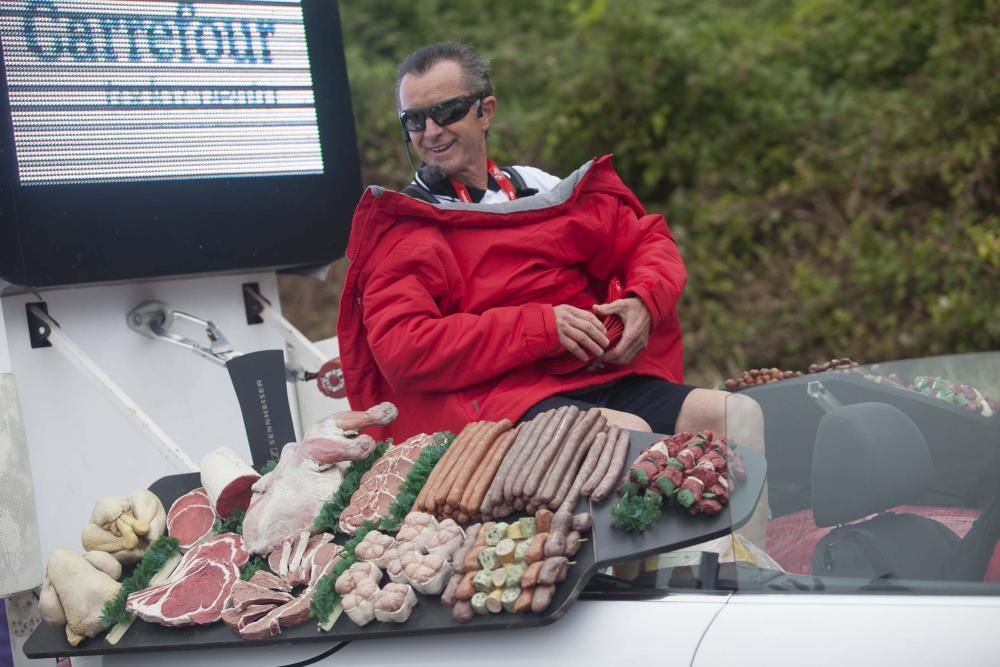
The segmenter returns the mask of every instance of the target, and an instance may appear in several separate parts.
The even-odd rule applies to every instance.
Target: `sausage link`
[[[624,466],[629,449],[630,437],[630,431],[622,429],[619,434],[611,462],[606,475],[591,496],[592,501],[600,503],[604,501],[616,486]]]
[[[558,409],[544,412],[533,420],[538,422],[537,426],[532,433],[531,437],[527,439],[512,466],[504,483],[502,493],[496,504],[512,505],[515,498],[514,489],[519,478],[526,467],[530,467],[530,462],[537,453],[539,440],[551,423],[557,420],[561,413]]]
[[[604,447],[590,476],[581,488],[581,493],[586,496],[590,496],[604,477],[606,475],[620,430],[618,426],[611,426],[608,430],[604,443]]]
[[[572,482],[584,452],[582,445],[589,431],[601,416],[600,409],[595,407],[588,410],[577,419],[567,437],[565,445],[559,453],[551,467],[552,473],[538,493],[538,500],[540,504],[549,504],[557,496],[557,492],[565,485],[567,491]]]
[[[545,444],[525,481],[520,494],[518,494],[518,486],[514,490],[516,495],[522,495],[526,501],[534,496],[544,476],[550,469],[550,465],[561,447],[580,411],[577,406],[571,405],[563,414],[548,443]]]
[[[466,442],[483,427],[484,421],[471,422],[465,426],[449,448],[434,467],[420,494],[423,498],[419,505],[414,504],[420,511],[429,512],[434,512],[434,498],[437,488],[448,475],[458,459],[458,454]]]
[[[503,419],[491,425],[476,442],[471,443],[455,478],[455,482],[446,497],[445,504],[454,508],[458,508],[466,488],[489,448],[500,434],[511,428],[511,420]]]
[[[580,497],[580,491],[584,482],[593,470],[604,444],[603,439],[598,439],[603,433],[607,420],[602,416],[593,423],[593,424],[585,436],[577,454],[576,463],[569,469],[576,474],[566,475],[551,504],[555,508],[574,510]]]
[[[500,467],[497,471],[481,505],[480,510],[484,514],[489,512],[502,498],[502,489],[511,468],[526,442],[534,432],[539,420],[536,418],[523,423],[515,440],[504,456]]]
[[[492,449],[488,457],[470,488],[471,492],[467,498],[462,499],[470,514],[479,514],[487,493],[493,482],[503,460],[520,433],[525,428],[522,423],[514,429],[502,435]]]
[[[464,457],[471,445],[475,443],[492,424],[493,422],[481,421],[477,430],[473,432],[461,443],[461,447],[456,450],[454,446],[450,448],[446,455],[449,459],[448,464],[440,481],[433,490],[433,496],[429,499],[431,506],[430,513],[443,508],[444,502],[464,461]]]

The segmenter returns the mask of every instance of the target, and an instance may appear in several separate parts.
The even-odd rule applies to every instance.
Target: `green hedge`
[[[805,368],[810,362],[841,355],[867,361],[997,348],[1000,341],[1000,202],[998,146],[1000,131],[1000,1],[809,0],[736,3],[713,0],[546,0],[508,3],[374,0],[340,4],[365,181],[400,187],[411,175],[399,139],[393,96],[396,62],[415,47],[443,39],[465,39],[492,60],[500,103],[490,151],[499,163],[537,165],[563,176],[593,156],[613,151],[619,171],[651,210],[665,213],[682,249],[690,273],[681,308],[689,379],[709,383],[747,367]]]

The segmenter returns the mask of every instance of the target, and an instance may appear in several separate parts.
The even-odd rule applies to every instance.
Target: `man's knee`
[[[609,425],[617,426],[624,429],[635,431],[652,432],[652,429],[646,421],[636,415],[630,413],[614,410],[607,408],[600,408],[601,413],[605,416]]]
[[[697,388],[692,390],[684,401],[677,417],[675,428],[675,432],[689,431],[694,432],[709,430],[721,438],[726,436],[726,400],[732,394],[723,391]]]

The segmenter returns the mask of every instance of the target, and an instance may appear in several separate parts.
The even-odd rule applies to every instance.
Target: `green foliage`
[[[334,494],[323,506],[314,521],[314,531],[319,532],[325,532],[336,533],[339,529],[339,521],[341,513],[348,505],[352,496],[359,486],[361,478],[388,449],[391,445],[391,438],[386,441],[380,442],[369,456],[360,461],[352,462],[344,479]]]
[[[593,156],[614,151],[616,167],[650,210],[665,213],[688,266],[688,285],[680,307],[690,379],[707,385],[749,367],[801,368],[838,355],[868,361],[997,348],[1000,338],[1000,303],[994,293],[1000,274],[1000,78],[1000,4],[995,0],[875,0],[759,0],[753,3],[683,0],[546,0],[520,4],[431,0],[417,6],[392,0],[340,4],[365,181],[400,187],[411,177],[398,134],[394,97],[395,64],[413,48],[443,39],[465,39],[492,60],[499,109],[490,137],[490,154],[501,164],[533,164],[563,176]]]
[[[660,518],[663,498],[660,494],[647,488],[642,495],[625,493],[611,512],[612,526],[630,532],[643,532]]]
[[[247,511],[241,508],[237,508],[225,517],[220,517],[216,519],[213,525],[213,532],[218,534],[227,533],[234,533],[242,535],[242,527],[246,512]]]
[[[268,563],[262,556],[253,555],[240,569],[240,578],[243,580],[248,580],[258,571],[262,570],[269,571]]]
[[[151,579],[164,565],[171,558],[178,553],[178,539],[166,536],[161,536],[148,547],[137,567],[129,577],[123,581],[118,593],[115,597],[107,602],[102,609],[102,621],[108,628],[127,619],[128,615],[125,606],[128,595],[148,587]]]

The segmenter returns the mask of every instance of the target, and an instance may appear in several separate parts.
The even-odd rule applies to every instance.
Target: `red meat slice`
[[[210,503],[208,497],[203,488],[199,487],[177,499],[171,506],[167,516],[167,529],[170,536],[178,539],[180,552],[184,552],[211,534],[217,516]]]

